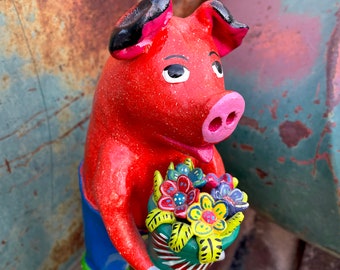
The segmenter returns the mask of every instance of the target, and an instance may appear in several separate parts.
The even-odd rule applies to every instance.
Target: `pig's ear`
[[[142,0],[122,16],[115,26],[110,39],[109,46],[109,50],[112,56],[118,59],[131,59],[143,53],[152,43],[154,37],[161,29],[165,27],[172,15],[172,5],[171,0]]]
[[[198,20],[210,30],[214,41],[221,57],[227,54],[240,45],[242,41],[248,30],[248,26],[235,20],[234,19],[226,7],[220,2],[216,0],[212,0],[203,3],[195,12],[192,16],[196,16]]]

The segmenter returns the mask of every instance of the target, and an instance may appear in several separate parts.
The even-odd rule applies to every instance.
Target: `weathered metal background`
[[[226,75],[226,83],[229,88],[236,89],[246,98],[246,112],[237,130],[232,137],[220,146],[227,168],[240,178],[242,188],[249,194],[251,205],[271,219],[303,239],[340,254],[340,74],[340,1],[336,0],[315,1],[273,0],[262,0],[251,2],[244,0],[225,1],[235,17],[240,18],[250,25],[251,29],[242,46],[224,60],[224,68]]]
[[[93,93],[100,72],[107,56],[107,41],[114,22],[134,1],[85,1],[14,1],[0,0],[0,7],[0,82],[0,237],[0,269],[67,269],[79,254],[83,244],[81,214],[77,178],[77,167],[83,156],[83,146]]]
[[[0,0],[0,245],[0,269],[70,269],[80,255],[82,246],[82,229],[77,177],[77,166],[83,155],[83,146],[93,93],[99,75],[108,53],[106,47],[112,24],[134,1],[75,0],[71,1],[46,1]],[[340,172],[339,109],[340,94],[339,89],[340,74],[338,53],[339,29],[339,0],[314,1],[268,0],[252,2],[239,0],[225,2],[236,17],[250,25],[251,30],[243,46],[233,53],[224,61],[227,85],[240,91],[245,97],[247,104],[246,114],[237,131],[228,141],[220,146],[228,168],[240,178],[242,187],[249,193],[252,205],[272,219],[307,240],[333,251],[340,252],[339,181]],[[199,1],[183,1],[176,1],[177,14],[187,15]]]

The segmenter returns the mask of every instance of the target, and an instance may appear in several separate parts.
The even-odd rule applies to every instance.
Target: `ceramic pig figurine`
[[[219,2],[215,0],[204,2],[190,17],[182,18],[172,16],[172,3],[168,0],[142,0],[126,13],[117,23],[112,33],[109,45],[111,56],[105,66],[96,91],[87,136],[84,161],[80,168],[80,181],[83,204],[86,249],[86,254],[83,259],[83,269],[124,269],[125,261],[136,270],[156,269],[149,257],[141,234],[145,229],[145,219],[147,215],[147,203],[153,187],[153,174],[156,169],[166,171],[170,161],[178,163],[189,155],[196,165],[207,171],[220,175],[225,172],[221,158],[213,145],[225,139],[234,131],[244,110],[244,100],[238,93],[225,90],[223,74],[220,58],[239,46],[248,29],[246,25],[235,21],[226,8]]]

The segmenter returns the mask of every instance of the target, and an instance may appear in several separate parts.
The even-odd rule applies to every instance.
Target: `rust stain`
[[[273,119],[277,119],[277,111],[279,103],[278,100],[273,100],[272,102],[272,106],[269,106],[269,108],[271,115]]]
[[[48,69],[52,68],[59,67],[59,77],[63,77],[63,81],[77,89],[80,81],[87,77],[92,78],[84,86],[85,93],[92,94],[95,86],[95,83],[106,59],[109,55],[107,47],[110,35],[115,23],[122,14],[138,1],[134,0],[120,1],[108,1],[102,0],[94,1],[88,0],[72,1],[66,2],[37,0],[37,24],[39,23],[39,30],[44,33],[39,41],[34,41],[36,47],[34,55],[41,55],[41,61]],[[53,40],[53,46],[46,46],[52,42]]]
[[[254,152],[254,147],[250,145],[246,144],[240,144],[240,149],[244,150],[245,151]]]
[[[26,186],[40,179],[40,177],[50,169],[49,167],[44,167],[46,168],[40,168],[38,172],[34,175],[28,179],[22,182],[18,183],[16,183],[9,188],[9,193],[10,193],[15,189],[19,187]],[[35,191],[34,190],[33,195],[37,195],[37,192]]]
[[[336,13],[337,21],[329,42],[328,41],[327,60],[327,98],[326,102],[328,109],[327,115],[332,111],[334,107],[340,103],[340,48],[339,44],[340,40],[340,8]]]
[[[82,94],[80,94],[80,95],[70,99],[70,101],[65,104],[55,111],[50,115],[46,118],[43,119],[39,121],[34,125],[30,128],[22,131],[18,131],[19,134],[18,135],[19,138],[22,137],[27,134],[31,131],[39,127],[40,126],[48,120],[52,118],[54,116],[56,116],[64,110],[69,107],[74,103],[84,96],[83,92]],[[27,122],[27,120],[25,124],[29,123]]]
[[[339,183],[339,179],[338,179],[332,164],[332,160],[330,154],[327,152],[323,152],[325,153],[317,153],[312,159],[306,160],[299,160],[294,157],[291,157],[290,160],[295,163],[301,166],[312,165],[313,165],[313,169],[311,173],[314,177],[316,174],[316,162],[321,160],[325,160],[332,174],[334,183],[337,184]]]
[[[296,106],[296,108],[294,110],[295,114],[297,114],[301,112],[303,110],[301,106],[300,105]]]
[[[320,100],[319,96],[320,92],[320,83],[318,83],[316,91],[314,100],[314,104],[320,104]]]
[[[46,122],[46,120],[50,119],[55,116],[59,114],[64,110],[69,107],[74,103],[84,96],[84,94],[79,94],[81,95],[74,97],[70,97],[68,96],[64,98],[69,101],[68,102],[53,112],[46,118],[44,118],[36,122],[34,125],[30,126],[29,123],[39,116],[45,112],[43,111],[37,112],[31,116],[25,121],[21,125],[19,128],[1,137],[0,136],[0,141],[6,140],[10,137],[15,135],[20,138],[26,135],[33,130],[37,128]],[[0,166],[0,168],[5,167],[8,173],[12,172],[11,162],[20,160],[28,158],[24,163],[15,165],[14,168],[25,166],[27,165],[31,158],[33,156],[47,146],[53,143],[66,137],[71,133],[77,128],[82,128],[82,125],[86,123],[89,119],[89,115],[87,115],[77,123],[73,126],[67,130],[55,140],[50,141],[43,144],[38,147],[29,153],[25,154],[14,159],[10,160],[5,159],[4,164]]]
[[[40,111],[34,114],[25,121],[24,122],[18,129],[11,132],[1,137],[0,136],[0,141],[4,140],[18,133],[22,133],[24,132],[20,130],[24,130],[28,123],[33,120],[38,116],[39,116],[39,115],[44,113],[44,111]],[[19,135],[18,137],[20,137]]]
[[[58,141],[63,139],[71,134],[74,130],[78,128],[82,128],[82,125],[86,123],[89,119],[90,117],[91,116],[87,115],[86,116],[74,125],[59,136],[54,140],[46,142],[37,147],[32,151],[19,156],[11,160],[7,160],[7,163],[6,161],[1,165],[0,163],[0,168],[11,166],[11,168],[26,167],[34,156],[36,154],[42,150],[46,147]],[[23,161],[20,163],[16,163],[14,166],[10,164],[14,163],[12,162],[19,162],[17,161]]]
[[[4,160],[6,168],[8,173],[11,173],[12,172],[11,168],[10,163],[6,158],[5,161]]]
[[[321,160],[325,160],[331,172],[333,177],[333,181],[335,184],[339,184],[339,178],[338,178],[333,166],[332,159],[330,153],[326,152],[322,153],[319,152],[321,143],[326,133],[332,132],[330,130],[331,126],[328,122],[323,131],[320,139],[316,148],[316,152],[314,157],[312,159],[306,160],[298,160],[294,157],[291,157],[291,161],[299,165],[304,165],[302,166],[309,165],[313,165],[312,175],[315,176],[317,171],[317,161]]]
[[[288,91],[286,90],[282,93],[282,97],[285,98],[288,96]]]
[[[83,129],[83,125],[89,120],[90,116],[87,116],[84,118],[69,129],[60,136],[59,135],[58,140],[61,140],[70,135],[75,129],[79,128]]]
[[[35,0],[28,4],[23,1],[5,1],[6,18],[6,28],[3,47],[4,53],[9,56],[16,55],[20,58],[25,60],[25,64],[21,68],[21,72],[29,76],[39,76],[44,73],[57,77],[62,83],[64,88],[69,90],[80,89],[86,94],[92,95],[98,78],[106,59],[109,55],[107,48],[110,33],[116,20],[133,4],[138,0],[116,1],[106,1],[102,0],[94,1],[89,0],[67,1]],[[11,78],[5,76],[1,79],[7,83]]]
[[[54,270],[59,269],[63,263],[70,262],[70,258],[83,249],[84,242],[83,237],[83,230],[81,214],[81,206],[79,198],[79,187],[77,181],[71,181],[69,185],[65,186],[65,192],[70,193],[70,196],[64,200],[55,208],[53,210],[49,218],[44,221],[44,225],[46,232],[51,232],[51,237],[53,237],[53,241],[49,249],[49,253],[38,269]],[[71,168],[65,168],[70,170],[76,166],[76,162],[68,166]],[[61,224],[60,220],[64,221]]]
[[[303,139],[308,138],[312,133],[312,131],[305,126],[301,121],[297,121],[293,122],[289,121],[285,121],[279,126],[279,130],[280,136],[282,140],[289,148],[297,146],[299,142]]]
[[[70,257],[82,248],[84,244],[83,233],[83,229],[82,222],[77,220],[78,221],[73,221],[68,229],[68,235],[63,238],[55,242],[54,246],[53,246],[49,255],[49,260],[48,264],[45,269],[52,270],[57,270],[61,264],[69,260]]]
[[[324,139],[326,135],[326,134],[330,134],[332,131],[332,127],[334,126],[334,122],[333,124],[327,121],[323,129],[319,140],[316,148],[314,160],[313,165],[314,163],[313,171],[313,175],[315,175],[316,171],[316,162],[318,159],[319,154],[320,156],[320,149],[322,142]],[[329,163],[330,168],[333,166]],[[335,175],[335,174],[333,170],[332,169],[334,177]]]
[[[324,153],[320,154],[320,150],[321,144],[324,139],[326,135],[332,133],[332,128],[337,124],[327,121],[323,129],[319,140],[317,145],[315,155],[313,161],[313,175],[316,175],[316,169],[317,163],[316,165],[317,160],[322,159],[326,160],[329,168],[332,173],[334,183],[339,183],[339,180],[335,171],[333,167],[332,160],[329,153]]]
[[[285,157],[278,157],[277,161],[280,163],[284,164],[285,162]]]
[[[245,126],[247,126],[261,133],[263,133],[265,132],[267,128],[265,127],[260,127],[259,124],[256,119],[250,118],[246,116],[243,116],[240,121],[239,124]]]
[[[2,88],[1,86],[0,90],[4,90],[9,88],[10,82],[10,76],[8,74],[4,74],[2,77]]]
[[[315,159],[314,158],[309,160],[299,160],[294,157],[291,157],[290,160],[298,165],[302,166],[309,165],[313,164],[315,161]]]
[[[54,113],[53,111],[53,115],[57,115],[64,110],[69,107],[74,103],[84,96],[84,94],[82,93],[78,96],[73,97],[65,96],[65,100],[69,100],[69,102],[68,102],[62,106],[57,110]]]
[[[262,179],[266,178],[268,175],[268,173],[259,168],[256,168],[256,174]]]

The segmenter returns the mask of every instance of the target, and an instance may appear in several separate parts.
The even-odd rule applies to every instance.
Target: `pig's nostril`
[[[231,112],[228,116],[226,120],[226,125],[229,125],[233,123],[236,117],[236,113],[235,112]]]
[[[209,131],[214,132],[216,131],[221,127],[222,123],[222,119],[219,117],[214,118],[210,123],[209,126]]]

